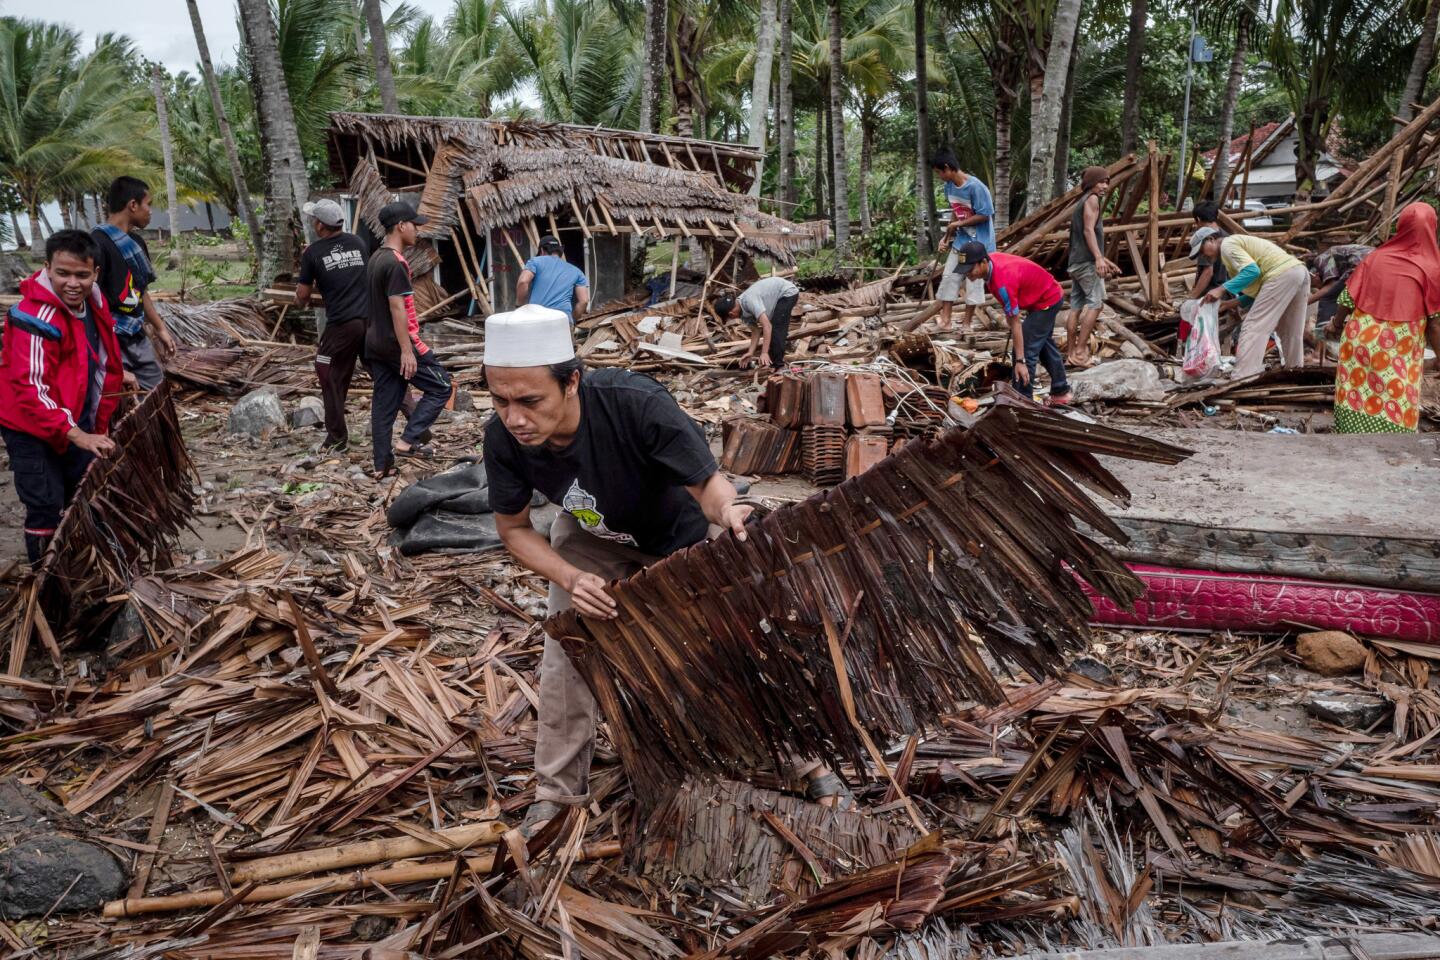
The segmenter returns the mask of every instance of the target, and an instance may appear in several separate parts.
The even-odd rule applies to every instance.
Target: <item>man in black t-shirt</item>
[[[720,472],[702,432],[662,386],[648,376],[617,369],[583,371],[574,351],[568,314],[530,304],[486,320],[484,369],[495,412],[484,428],[484,461],[498,533],[514,560],[550,580],[549,615],[574,607],[586,617],[613,618],[617,609],[606,585],[725,529],[743,541],[750,507],[736,503],[736,489]],[[585,802],[595,737],[596,703],[559,642],[547,636],[540,669],[535,765],[537,780],[536,798],[521,828],[528,836],[560,812],[561,806]],[[548,541],[530,525],[530,501],[537,489],[564,511],[553,525]],[[809,776],[814,797],[835,796],[837,779],[820,764],[795,771]]]
[[[337,202],[327,199],[305,203],[303,212],[313,220],[319,239],[307,246],[302,256],[295,296],[297,305],[302,308],[310,306],[313,289],[318,288],[324,302],[327,320],[318,342],[315,366],[324,402],[326,435],[323,449],[341,451],[348,447],[348,429],[345,419],[345,405],[356,362],[364,345],[368,299],[366,264],[367,251],[359,237],[343,230],[344,214]]]
[[[98,250],[99,286],[114,319],[114,327],[119,340],[124,368],[135,375],[141,390],[152,390],[164,380],[163,362],[175,354],[176,346],[147,289],[156,279],[146,243],[141,233],[151,221],[151,195],[147,184],[135,177],[120,176],[110,184],[107,199],[108,221],[91,231]]]
[[[428,221],[405,202],[394,202],[383,207],[377,215],[386,234],[383,246],[370,259],[367,266],[368,318],[364,349],[373,383],[372,404],[372,438],[376,473],[382,477],[393,470],[395,456],[433,459],[436,452],[421,439],[448,402],[452,389],[449,376],[420,337],[411,274],[402,251],[413,247],[418,238],[417,227]],[[420,399],[392,453],[392,433],[396,418],[411,384],[421,391]]]

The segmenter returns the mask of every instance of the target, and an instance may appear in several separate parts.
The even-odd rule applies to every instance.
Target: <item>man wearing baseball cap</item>
[[[1214,227],[1201,227],[1191,235],[1191,257],[1222,261],[1231,279],[1205,293],[1203,302],[1218,302],[1228,293],[1239,298],[1242,307],[1248,308],[1240,330],[1231,377],[1240,379],[1264,372],[1266,348],[1272,336],[1277,334],[1283,365],[1287,369],[1302,366],[1304,356],[1304,336],[1309,288],[1309,272],[1301,262],[1279,245],[1259,237],[1244,235],[1226,235]]]
[[[571,319],[572,324],[583,315],[589,303],[590,294],[587,276],[579,269],[566,261],[562,243],[553,235],[545,235],[539,242],[540,253],[526,262],[517,281],[516,296],[518,305],[534,304],[566,313]]]
[[[345,416],[345,405],[356,362],[364,345],[368,299],[366,279],[367,250],[360,238],[344,230],[344,214],[339,204],[329,198],[304,204],[302,212],[313,220],[318,239],[307,246],[302,255],[295,296],[297,307],[309,307],[317,287],[325,306],[325,324],[318,342],[315,365],[324,404],[326,433],[323,449],[339,452],[347,448],[349,436]]]
[[[364,349],[373,383],[371,427],[375,470],[381,477],[393,471],[395,456],[432,459],[436,453],[421,438],[434,422],[452,394],[450,377],[420,337],[411,273],[403,251],[412,248],[418,240],[417,228],[429,221],[406,202],[393,202],[380,209],[378,218],[385,233],[384,243],[367,264],[368,318]],[[411,384],[422,394],[398,442],[392,446],[392,433],[397,415]]]
[[[997,300],[1010,324],[1016,359],[1013,386],[1027,397],[1033,396],[1036,367],[1043,363],[1051,379],[1049,404],[1064,405],[1072,400],[1062,356],[1052,341],[1058,311],[1063,299],[1063,290],[1051,274],[1038,264],[1023,257],[986,250],[983,244],[971,241],[960,247],[956,271],[961,277],[982,280],[988,293]]]
[[[617,604],[607,591],[607,581],[627,577],[664,557],[727,530],[743,540],[750,507],[736,503],[736,489],[720,471],[703,433],[663,386],[648,376],[620,369],[584,370],[575,354],[569,320],[564,313],[532,304],[487,318],[483,367],[495,410],[483,433],[485,469],[499,536],[516,562],[550,581],[548,614],[574,608],[587,618],[615,618]],[[585,803],[596,732],[596,701],[557,640],[546,636],[539,675],[539,699],[535,754],[536,798],[521,827],[527,837],[569,805]],[[531,526],[530,502],[537,489],[563,510],[546,539]],[[802,774],[835,796],[834,775],[817,763]]]

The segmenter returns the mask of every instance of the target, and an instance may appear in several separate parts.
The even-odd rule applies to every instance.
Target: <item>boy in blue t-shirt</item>
[[[529,259],[525,264],[516,287],[517,305],[535,304],[564,312],[571,317],[572,326],[584,313],[589,302],[588,280],[582,271],[564,259],[563,246],[555,236],[547,235],[540,239],[540,255]]]
[[[965,243],[973,241],[983,244],[988,252],[995,252],[993,199],[987,186],[977,178],[962,171],[953,152],[941,149],[931,160],[932,169],[942,181],[945,198],[952,212],[952,218],[944,233],[942,244],[951,247],[936,297],[941,303],[939,329],[950,329],[953,304],[959,297],[963,279],[956,269],[959,260],[958,252]],[[971,329],[975,307],[985,302],[984,282],[965,282],[965,307],[960,326],[962,333]]]

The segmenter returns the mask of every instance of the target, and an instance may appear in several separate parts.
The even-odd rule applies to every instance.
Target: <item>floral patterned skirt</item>
[[[1387,323],[1355,309],[1347,320],[1339,353],[1334,408],[1336,433],[1416,432],[1420,413],[1420,389],[1424,355],[1424,320]]]

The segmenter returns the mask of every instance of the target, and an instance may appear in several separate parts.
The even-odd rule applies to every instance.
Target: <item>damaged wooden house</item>
[[[671,242],[669,279],[660,296],[672,295],[685,251],[702,252],[713,273],[741,277],[757,259],[788,266],[799,251],[818,248],[824,240],[824,224],[798,225],[761,211],[758,199],[747,193],[761,170],[762,153],[746,146],[628,131],[519,120],[440,118],[334,113],[329,134],[329,163],[347,195],[355,222],[378,234],[377,210],[395,198],[412,201],[430,222],[420,229],[421,243],[411,258],[419,309],[439,313],[487,313],[515,306],[515,284],[525,261],[536,253],[541,236],[552,233],[562,241],[568,260],[586,272],[595,307],[617,300],[643,287],[645,250],[652,243]]]

